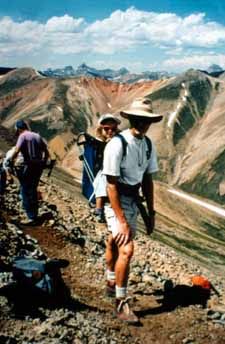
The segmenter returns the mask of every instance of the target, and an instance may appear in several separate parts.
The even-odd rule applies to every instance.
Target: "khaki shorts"
[[[121,205],[127,220],[132,232],[132,238],[134,238],[135,237],[137,222],[138,209],[136,205],[136,203],[133,198],[125,196],[121,196],[120,199]],[[105,216],[107,223],[108,229],[111,233],[112,231],[112,236],[115,237],[118,233],[118,226],[119,222],[112,208],[109,204],[105,204]]]

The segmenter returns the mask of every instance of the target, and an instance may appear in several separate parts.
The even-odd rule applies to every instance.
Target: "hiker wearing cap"
[[[94,216],[95,214],[97,220],[101,223],[105,223],[104,206],[105,200],[107,196],[106,185],[106,177],[102,173],[102,161],[101,163],[101,167],[94,180],[93,184],[96,201],[96,206],[94,212]],[[96,138],[101,141],[105,143],[109,142],[114,135],[118,132],[118,126],[121,122],[120,119],[112,114],[108,113],[101,116],[98,121],[98,126],[96,130]],[[106,145],[102,145],[103,149],[101,153],[101,157],[98,157],[100,160],[103,159],[103,151]]]
[[[155,218],[152,174],[158,170],[156,151],[154,144],[149,145],[149,139],[145,136],[151,124],[158,122],[162,119],[161,115],[153,113],[150,100],[141,98],[134,101],[128,109],[120,113],[124,117],[128,119],[131,128],[125,130],[120,133],[122,137],[115,136],[107,145],[104,152],[103,172],[106,176],[107,180],[107,191],[110,204],[105,206],[105,214],[108,228],[111,233],[108,239],[110,243],[106,248],[107,280],[107,295],[116,295],[116,314],[119,319],[129,323],[137,323],[138,319],[129,307],[127,295],[127,288],[130,262],[134,249],[134,245],[133,240],[135,235],[138,210],[137,206],[138,192],[141,188],[146,201],[148,214],[147,215],[148,221],[145,221],[147,232],[151,233],[154,227]],[[124,146],[123,141],[126,141],[126,154],[124,155]]]
[[[23,206],[25,210],[28,219],[20,223],[26,225],[34,225],[38,224],[38,198],[37,189],[40,178],[44,167],[49,156],[48,148],[45,142],[41,136],[37,133],[30,131],[28,126],[26,122],[22,120],[18,120],[15,125],[16,132],[18,136],[18,139],[16,145],[15,150],[11,157],[11,159],[13,162],[20,153],[22,154],[24,162],[17,174],[20,184],[20,190],[22,201]]]

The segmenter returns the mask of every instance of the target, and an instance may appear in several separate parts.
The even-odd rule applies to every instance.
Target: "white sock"
[[[127,292],[127,288],[125,287],[118,287],[116,284],[116,298],[126,298]]]
[[[107,275],[107,279],[108,281],[115,280],[115,272],[113,271],[108,270],[106,271]]]

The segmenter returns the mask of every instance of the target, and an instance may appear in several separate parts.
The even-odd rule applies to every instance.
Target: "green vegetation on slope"
[[[47,121],[31,121],[30,123],[32,130],[41,134],[47,141],[51,139],[56,135],[57,135],[58,130],[56,129],[51,129]]]
[[[69,104],[67,94],[69,87],[63,80],[56,80],[55,86],[54,95],[46,109],[40,108],[35,111],[31,114],[29,114],[29,117],[35,117],[40,115],[46,111],[51,114],[59,107],[63,110],[61,117],[62,118],[58,118],[57,122],[51,118],[49,114],[48,121],[46,118],[43,120],[36,120],[31,123],[32,129],[40,133],[44,137],[48,140],[52,139],[55,136],[68,130],[71,130],[73,134],[77,134],[82,131],[86,131],[88,125],[87,121],[88,111],[86,104],[78,100],[77,100],[75,105],[73,107]]]
[[[196,78],[189,82],[188,81],[188,86],[189,94],[187,98],[186,102],[179,112],[175,126],[174,124],[173,141],[174,145],[178,144],[180,140],[184,137],[189,130],[195,125],[196,119],[201,117],[204,115],[210,100],[211,95],[212,91],[212,85],[208,78],[200,79],[196,79]]]
[[[4,80],[4,83],[0,82],[0,97],[12,92],[13,90],[17,90],[21,87],[31,82],[32,80],[34,83],[35,79],[34,81],[35,76],[33,70],[29,68],[20,68],[22,69],[15,70],[9,73]]]
[[[177,121],[175,122],[173,134],[173,144],[176,145],[186,134],[188,130],[192,128],[195,122],[191,108],[189,104],[185,104],[182,108],[179,113],[179,122]]]
[[[152,101],[155,101],[159,99],[162,100],[177,100],[180,94],[180,84],[174,83],[176,84],[170,84],[156,91],[149,96]]]
[[[5,106],[2,110],[1,112],[0,110],[0,121],[4,121],[5,117],[6,119],[8,115],[9,117],[10,112],[14,110],[14,108],[16,105],[21,99],[16,99],[12,101],[11,102],[8,106]]]
[[[213,200],[222,204],[224,204],[225,200],[225,194],[224,196],[220,196],[218,188],[220,183],[221,183],[224,178],[225,164],[225,149],[216,159],[213,164],[210,170],[215,172],[209,181],[208,175],[208,171],[204,172],[200,172],[196,178],[188,183],[181,184],[181,188],[186,191],[190,191],[196,194],[209,199]]]
[[[205,78],[207,79],[202,80],[200,79],[191,81],[189,85],[189,90],[191,99],[196,103],[196,107],[199,115],[202,116],[204,115],[206,109],[209,102],[212,90],[212,84],[211,84],[209,79]]]

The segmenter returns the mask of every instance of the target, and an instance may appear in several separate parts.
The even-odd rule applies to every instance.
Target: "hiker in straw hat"
[[[163,115],[155,114],[152,109],[152,105],[149,99],[141,98],[134,101],[128,109],[124,110],[119,114],[129,120],[130,128],[113,137],[106,147],[104,153],[103,172],[107,178],[107,188],[109,203],[105,207],[105,214],[108,227],[110,232],[106,249],[107,281],[106,292],[108,296],[115,296],[116,300],[116,314],[119,319],[129,323],[138,323],[138,319],[129,306],[127,295],[127,288],[130,260],[133,255],[134,247],[133,240],[135,236],[137,218],[138,212],[137,203],[139,189],[141,189],[147,205],[147,221],[145,221],[147,233],[151,233],[154,227],[155,218],[152,173],[158,171],[157,159],[155,146],[145,134],[146,134],[151,124],[159,122]]]

